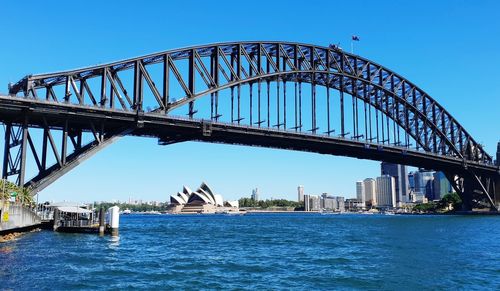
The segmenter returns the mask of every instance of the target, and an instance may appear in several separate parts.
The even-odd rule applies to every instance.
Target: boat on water
[[[324,215],[340,215],[341,213],[342,212],[338,212],[330,210],[323,210],[319,212],[321,213],[319,214]]]
[[[248,212],[244,210],[226,210],[221,213],[224,215],[232,216],[237,215],[244,215]]]
[[[122,214],[126,215],[131,214],[131,210],[127,208],[128,209],[123,210],[122,213]]]

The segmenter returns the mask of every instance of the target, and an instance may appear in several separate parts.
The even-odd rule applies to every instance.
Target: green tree
[[[413,211],[427,213],[431,213],[436,211],[437,206],[435,203],[431,202],[427,203],[424,203],[418,204],[413,207]]]
[[[26,206],[32,206],[34,202],[33,199],[32,191],[30,187],[25,187],[19,186],[7,180],[2,179],[0,182],[0,199],[9,200],[13,197],[15,197],[16,202],[19,202]]]
[[[33,195],[31,187],[18,187],[18,193],[16,199],[19,202],[26,206],[32,206],[34,203]]]
[[[456,192],[454,192],[444,195],[440,202],[440,207],[444,209],[447,209],[450,204],[453,208],[453,210],[458,210],[461,208],[462,202],[461,198],[460,197]]]
[[[256,201],[250,198],[245,198],[245,197],[239,199],[239,206],[242,207],[258,207],[264,209],[272,207],[292,207],[296,209],[294,210],[303,210],[304,208],[304,203],[302,202],[290,201],[291,200],[282,199],[268,200],[264,200]]]
[[[19,191],[19,187],[15,184],[7,180],[2,179],[1,181],[0,179],[0,194],[2,199],[7,200],[8,200],[13,196],[17,195],[18,191]]]

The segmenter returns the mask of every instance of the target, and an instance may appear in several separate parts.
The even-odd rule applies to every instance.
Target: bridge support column
[[[11,176],[17,176],[15,183],[20,186],[24,185],[26,163],[26,159],[28,132],[27,119],[21,126],[14,126],[11,124],[6,124],[5,130],[4,151],[2,169],[2,179],[7,179]]]
[[[8,177],[9,159],[10,146],[9,146],[11,142],[10,139],[11,135],[11,131],[12,125],[8,123],[5,128],[4,148],[3,162],[2,165],[2,179],[6,179]]]
[[[471,211],[474,209],[483,209],[488,208],[493,211],[500,211],[500,175],[490,176],[479,176],[469,170],[460,174],[454,175],[447,173],[447,177],[454,189],[460,196],[462,200],[462,211]]]
[[[475,189],[477,189],[476,184],[475,186],[474,179],[469,175],[468,175],[463,178],[463,189],[461,194],[462,206],[462,211],[472,211],[473,207],[473,196]]]

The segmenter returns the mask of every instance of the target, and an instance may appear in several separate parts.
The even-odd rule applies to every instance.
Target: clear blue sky
[[[500,1],[360,1],[356,4],[346,1],[219,1],[218,5],[207,1],[184,1],[102,1],[65,2],[47,1],[3,1],[1,10],[0,31],[3,40],[0,49],[0,92],[7,92],[7,83],[16,81],[27,74],[57,71],[92,65],[185,46],[235,40],[283,40],[325,45],[339,42],[348,49],[351,35],[359,35],[361,41],[356,44],[356,53],[391,68],[417,84],[447,108],[477,140],[483,143],[490,154],[494,154],[499,137],[500,95]],[[40,200],[72,200],[83,201],[140,198],[147,200],[167,200],[169,195],[182,189],[182,184],[195,188],[204,180],[227,199],[249,196],[252,188],[259,187],[262,198],[278,197],[296,199],[296,186],[302,184],[308,194],[328,193],[350,197],[355,194],[355,180],[379,175],[379,163],[354,159],[298,152],[189,142],[167,146],[158,146],[155,139],[127,137],[105,149],[41,192]]]

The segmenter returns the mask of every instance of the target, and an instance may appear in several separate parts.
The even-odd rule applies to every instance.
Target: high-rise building
[[[434,200],[434,182],[433,184],[434,176],[435,171],[431,171],[423,169],[418,169],[420,170],[414,173],[415,192],[418,193],[424,194],[425,197],[430,200]]]
[[[396,187],[395,178],[389,175],[384,175],[377,178],[376,185],[377,183],[377,206],[382,207],[396,207]]]
[[[306,211],[310,211],[310,195],[306,195],[308,194],[304,195],[304,210]]]
[[[298,191],[298,202],[303,202],[304,200],[304,187],[301,185],[299,185],[297,189]]]
[[[443,172],[436,172],[434,173],[433,188],[433,198],[434,200],[441,199],[447,194],[452,192],[452,188],[451,184]]]
[[[499,141],[497,145],[496,160],[496,165],[499,166],[500,166],[500,143]]]
[[[251,200],[252,198],[255,201],[259,201],[259,193],[258,188],[256,188],[252,190]]]
[[[363,180],[365,195],[365,205],[369,204],[370,205],[375,206],[377,205],[376,194],[376,180],[372,178],[366,178],[368,179]]]
[[[356,184],[356,196],[359,204],[360,202],[361,206],[361,207],[365,207],[366,203],[366,192],[363,181],[357,181]]]
[[[409,193],[409,186],[408,179],[407,166],[403,165],[395,164],[385,162],[381,162],[381,176],[387,175],[391,176],[395,178],[396,188],[396,203],[401,204],[399,203],[404,203],[409,201],[408,195]]]

